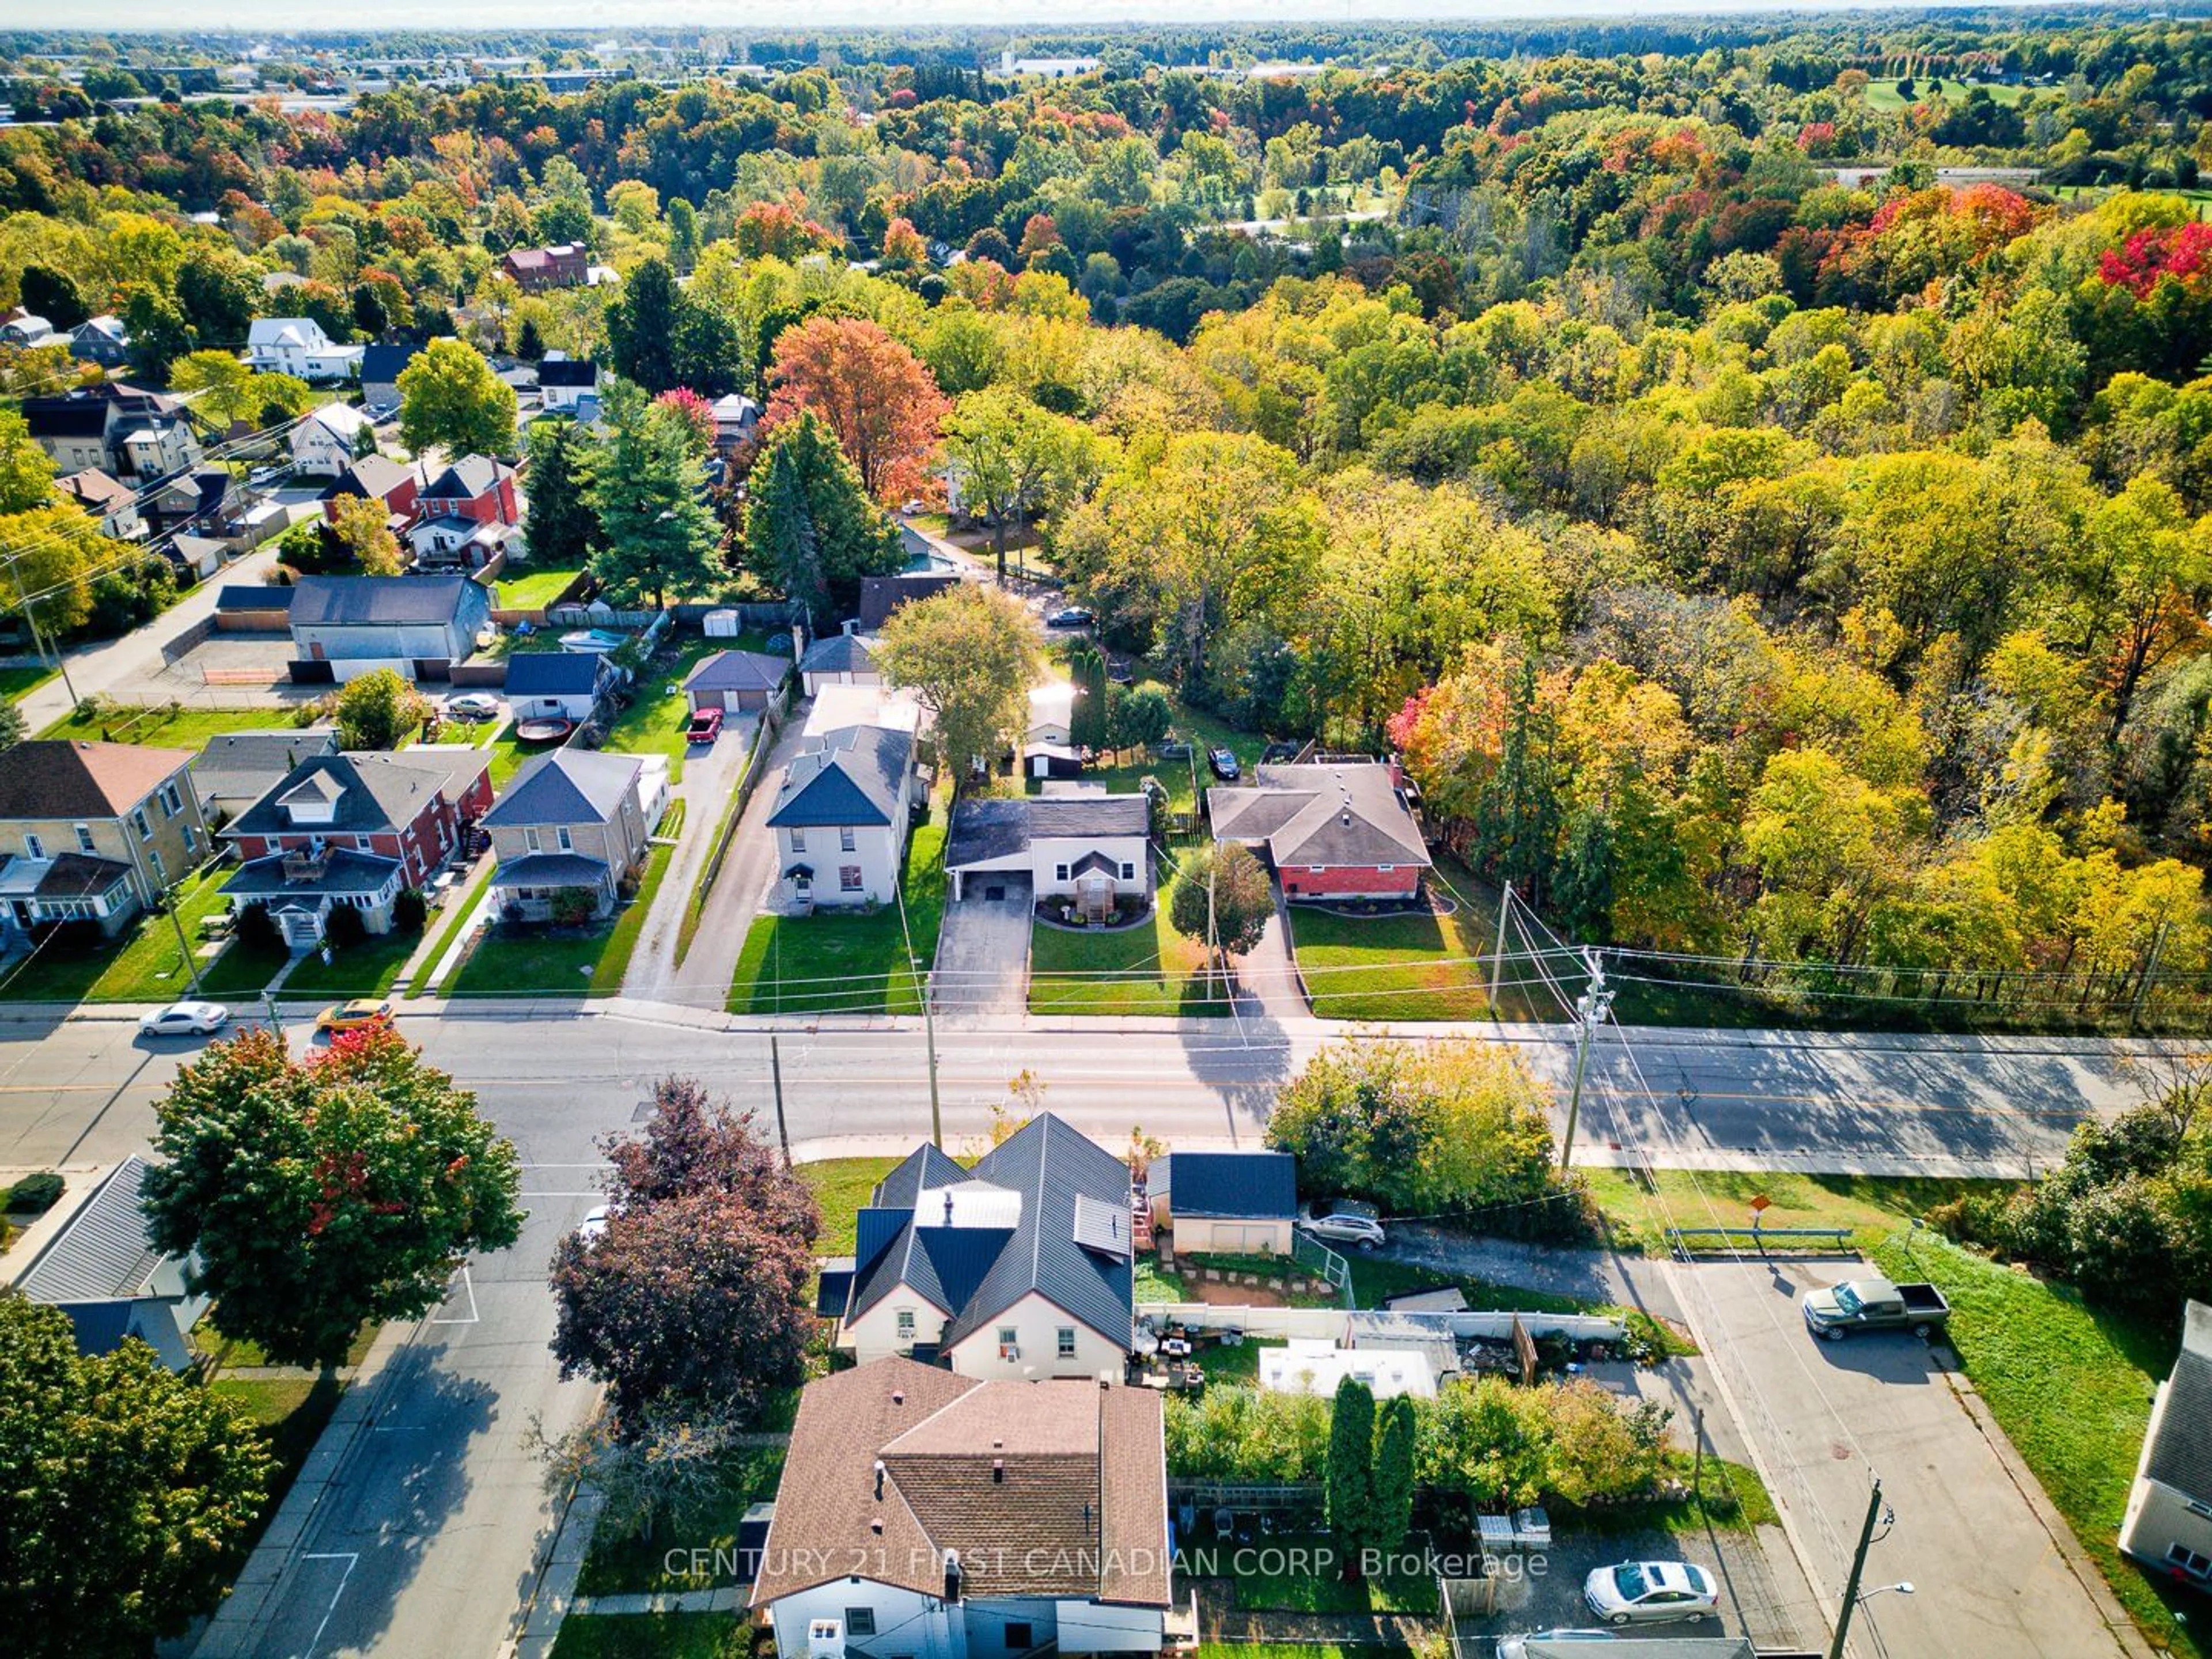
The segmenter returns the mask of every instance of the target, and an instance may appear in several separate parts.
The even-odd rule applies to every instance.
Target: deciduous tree
[[[336,696],[337,718],[342,748],[351,750],[383,750],[394,749],[428,717],[429,701],[392,668],[379,668],[349,679]]]
[[[922,464],[933,447],[948,404],[922,362],[872,319],[817,316],[777,337],[769,378],[773,389],[763,421],[771,429],[810,410],[827,422],[872,497],[890,503],[913,494],[925,483]]]
[[[1237,842],[1215,842],[1201,847],[1183,858],[1171,895],[1170,917],[1176,930],[1198,941],[1214,940],[1224,955],[1241,956],[1256,947],[1275,913],[1273,889],[1267,872],[1250,849]]]
[[[479,351],[462,340],[448,337],[430,341],[401,372],[398,383],[401,396],[400,428],[403,442],[417,453],[434,445],[456,454],[511,455],[515,449],[516,393],[497,377]]]
[[[990,525],[999,579],[1005,580],[1007,531],[1073,493],[1087,473],[1095,471],[1096,445],[1086,428],[1045,410],[1011,388],[993,388],[964,394],[946,417],[944,430],[945,459],[957,470],[963,510]]]
[[[934,716],[932,739],[938,756],[960,788],[975,764],[992,765],[1018,743],[1026,726],[1026,692],[1034,678],[1037,652],[1033,619],[1014,599],[976,584],[959,583],[926,599],[899,607],[884,624],[879,661],[890,684],[914,689]]]
[[[356,561],[364,574],[374,576],[397,576],[407,568],[407,556],[389,525],[386,504],[376,497],[356,495],[340,498],[335,504],[331,526],[335,541]]]

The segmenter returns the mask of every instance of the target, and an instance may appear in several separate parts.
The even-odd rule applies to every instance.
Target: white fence
[[[1379,1346],[1393,1336],[1458,1340],[1477,1339],[1509,1340],[1516,1317],[1532,1337],[1555,1335],[1576,1341],[1618,1341],[1626,1334],[1622,1322],[1606,1316],[1504,1311],[1408,1312],[1351,1315],[1340,1309],[1154,1303],[1139,1304],[1135,1312],[1162,1328],[1173,1324],[1193,1329],[1234,1329],[1257,1338],[1309,1338],[1342,1341],[1356,1327],[1364,1328],[1366,1340]]]

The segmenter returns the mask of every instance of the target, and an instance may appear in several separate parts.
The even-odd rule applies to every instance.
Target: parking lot
[[[2073,1548],[2063,1523],[2009,1453],[1995,1447],[1955,1394],[1946,1350],[1904,1333],[1864,1333],[1832,1344],[1812,1338],[1797,1308],[1804,1293],[1870,1271],[1856,1259],[1777,1260],[1702,1262],[1675,1270],[1718,1377],[1752,1443],[1773,1496],[1831,1601],[1841,1593],[1876,1475],[1895,1522],[1878,1530],[1862,1581],[1872,1595],[1856,1614],[1852,1645],[1862,1652],[1897,1656],[1984,1653],[2081,1659],[2138,1650],[2106,1622],[2111,1599]]]

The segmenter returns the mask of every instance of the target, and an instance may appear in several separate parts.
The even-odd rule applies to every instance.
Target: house
[[[757,712],[765,709],[776,698],[792,671],[788,659],[738,649],[714,653],[701,659],[683,684],[693,712],[715,708],[729,712]]]
[[[2202,1591],[2212,1588],[2212,1306],[2191,1300],[2185,1306],[2183,1341],[2171,1373],[2158,1388],[2142,1450],[2120,1529],[2120,1550],[2151,1568]]]
[[[544,247],[511,250],[501,258],[501,270],[526,293],[584,285],[588,279],[589,258],[586,252],[580,245],[563,244]]]
[[[403,528],[414,514],[422,480],[413,468],[380,454],[373,454],[349,462],[319,496],[326,521],[336,523],[337,502],[350,497],[369,497],[385,503],[388,523],[396,532]]]
[[[150,1164],[135,1154],[110,1171],[34,1260],[16,1286],[28,1300],[58,1309],[70,1319],[79,1352],[88,1356],[112,1352],[129,1337],[144,1340],[169,1370],[182,1371],[194,1362],[187,1334],[206,1310],[210,1298],[187,1290],[188,1261],[163,1252],[153,1243],[141,1200]]]
[[[1177,1253],[1211,1251],[1233,1255],[1291,1256],[1297,1207],[1295,1158],[1287,1152],[1250,1151],[1170,1152],[1152,1161],[1146,1191],[1156,1227],[1171,1229]]]
[[[485,587],[464,575],[439,576],[307,576],[295,584],[288,620],[298,656],[305,660],[331,663],[334,677],[342,682],[379,667],[392,667],[408,678],[442,678],[454,661],[463,660],[474,651],[477,635],[487,623],[490,602]]]
[[[423,518],[460,517],[482,524],[520,525],[522,517],[513,466],[488,457],[472,454],[452,462],[422,484],[416,502]]]
[[[371,344],[364,348],[360,373],[364,406],[375,411],[396,409],[402,401],[398,378],[422,349],[417,343]]]
[[[626,676],[607,653],[592,652],[536,651],[518,653],[507,659],[504,690],[515,720],[553,718],[581,723],[591,720]]]
[[[191,781],[210,823],[220,826],[247,810],[306,760],[337,752],[337,734],[330,728],[286,731],[258,730],[216,734],[210,738],[190,765]]]
[[[336,478],[346,472],[363,451],[364,441],[373,451],[374,441],[373,423],[362,410],[340,402],[323,404],[300,420],[289,436],[295,470],[305,475]]]
[[[852,726],[803,740],[802,749],[786,769],[767,823],[777,841],[782,882],[790,900],[799,906],[890,903],[898,885],[915,791],[915,744],[910,734],[883,727]],[[836,871],[834,884],[825,873],[831,866]],[[826,872],[817,880],[817,864]]]
[[[122,471],[141,480],[152,480],[199,464],[203,448],[189,422],[180,415],[149,413],[138,416],[125,412],[110,423],[111,447]]]
[[[596,364],[589,360],[571,360],[560,354],[550,354],[538,365],[538,380],[544,407],[549,411],[574,413],[582,397],[598,392],[599,372]]]
[[[1094,72],[1100,65],[1099,58],[1086,57],[1036,58],[1018,58],[1011,49],[1006,49],[1000,54],[1000,71],[1002,76],[1055,79],[1076,77]]]
[[[1077,691],[1071,683],[1054,681],[1032,688],[1028,694],[1027,742],[1031,744],[1067,746],[1073,742],[1073,717]]]
[[[1420,1350],[1375,1347],[1341,1347],[1330,1340],[1292,1337],[1283,1346],[1263,1349],[1260,1354],[1259,1382],[1265,1391],[1333,1397],[1340,1381],[1349,1376],[1364,1383],[1378,1401],[1405,1395],[1432,1400],[1437,1393],[1437,1382],[1426,1354]]]
[[[884,1178],[857,1216],[855,1255],[823,1267],[817,1309],[836,1321],[832,1341],[861,1364],[895,1354],[943,1365],[964,1376],[1025,1380],[1119,1375],[1133,1342],[1132,1198],[1127,1167],[1054,1115],[1045,1111],[966,1169],[930,1145],[920,1147]]]
[[[814,1381],[803,1392],[750,1601],[755,1613],[773,1626],[778,1652],[807,1659],[854,1659],[893,1652],[915,1659],[1014,1659],[1044,1654],[1159,1654],[1171,1596],[1163,1402],[1153,1390],[1092,1381],[984,1381],[890,1358]]]
[[[121,477],[143,481],[161,477],[198,463],[202,450],[178,399],[107,380],[61,393],[23,398],[20,407],[32,437],[64,474],[99,467]]]
[[[958,584],[961,579],[957,574],[915,573],[884,577],[865,577],[861,580],[858,607],[859,629],[865,634],[877,634],[892,614],[902,605],[933,596]]]
[[[341,750],[312,755],[293,769],[221,833],[237,850],[241,866],[222,888],[234,906],[265,902],[291,946],[303,949],[320,941],[330,909],[342,903],[358,908],[367,932],[389,932],[394,903],[402,890],[427,888],[492,804],[488,755],[472,749],[432,747],[393,753]]]
[[[27,398],[20,407],[31,436],[59,471],[71,473],[116,465],[106,436],[112,410],[108,402],[82,392],[58,396]]]
[[[181,531],[193,531],[208,537],[221,538],[232,533],[246,499],[235,477],[222,466],[200,467],[168,478],[144,498],[144,511],[158,534],[167,535]]]
[[[76,361],[94,363],[109,370],[122,366],[127,360],[130,340],[122,321],[110,313],[91,318],[69,331],[70,356]]]
[[[715,425],[714,447],[726,457],[754,440],[762,410],[758,402],[745,394],[732,393],[714,401],[709,409]]]
[[[1207,791],[1206,804],[1215,842],[1238,842],[1262,851],[1273,864],[1286,899],[1413,898],[1431,862],[1423,836],[1402,793],[1395,766],[1369,759],[1257,767],[1249,787],[1216,787]]]
[[[209,831],[189,775],[191,751],[67,739],[22,741],[0,753],[0,921],[25,931],[52,922],[89,919],[112,936],[157,894],[198,866],[211,849]]]
[[[562,892],[581,889],[592,896],[590,916],[600,920],[614,910],[622,883],[642,865],[648,853],[649,824],[641,789],[644,764],[638,756],[563,749],[535,757],[526,765],[483,819],[499,860],[491,884],[502,915],[519,921],[550,921]]]
[[[206,580],[222,569],[233,545],[229,541],[191,533],[178,533],[169,537],[160,550],[179,574],[191,582]]]
[[[496,521],[483,521],[454,514],[422,518],[407,531],[407,539],[413,551],[413,568],[418,572],[477,571],[485,568],[493,559],[521,541],[520,526]]]
[[[1148,800],[1141,794],[1087,793],[1000,799],[966,798],[956,807],[947,836],[945,859],[954,902],[960,901],[970,876],[1015,873],[1027,878],[1036,899],[1073,899],[1089,916],[1109,915],[1121,901],[1144,902],[1152,894]]]
[[[343,345],[330,340],[319,322],[308,317],[256,319],[250,325],[245,361],[256,370],[285,373],[311,383],[350,380],[358,373],[364,349],[356,345]]]
[[[137,492],[100,468],[89,468],[58,479],[56,488],[70,495],[99,520],[101,533],[116,541],[143,539],[149,530],[139,510]]]
[[[849,629],[818,639],[807,647],[799,662],[804,692],[811,697],[826,684],[881,685],[884,681],[867,642]]]
[[[57,336],[48,319],[18,307],[0,321],[0,345],[25,349],[33,349],[56,343]]]

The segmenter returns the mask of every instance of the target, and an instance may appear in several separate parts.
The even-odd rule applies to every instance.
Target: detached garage
[[[700,660],[683,686],[693,713],[718,708],[727,713],[755,713],[766,709],[780,692],[792,666],[787,659],[752,652],[732,650],[715,653]]]
[[[1155,1226],[1172,1231],[1174,1251],[1288,1256],[1293,1249],[1292,1227],[1297,1214],[1295,1158],[1285,1152],[1170,1152],[1152,1163],[1146,1189]]]

